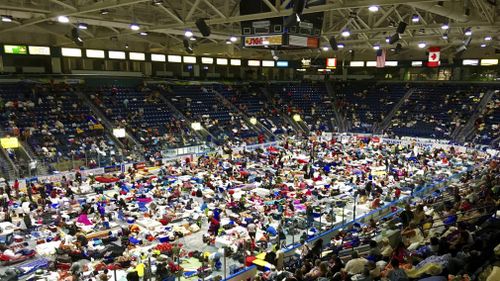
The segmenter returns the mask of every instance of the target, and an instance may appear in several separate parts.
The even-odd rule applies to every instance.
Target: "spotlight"
[[[74,43],[78,45],[79,46],[83,46],[83,40],[80,36],[79,31],[77,28],[72,28],[71,33],[71,37]]]
[[[472,31],[471,28],[467,28],[464,33],[466,36],[471,36],[472,35]]]
[[[449,26],[446,22],[446,24],[443,24],[441,27],[441,29],[446,30],[450,29],[449,28]]]
[[[131,23],[133,24],[129,24],[131,25],[129,26],[131,30],[136,31],[140,29],[140,26],[138,24],[134,23]]]
[[[12,16],[2,15],[1,17],[1,21],[4,22],[11,22],[13,21],[13,17]]]
[[[426,43],[424,42],[420,42],[418,45],[419,49],[420,47],[421,49],[426,47]]]
[[[419,21],[420,20],[418,15],[414,14],[412,17],[412,19],[411,19],[413,23],[418,23]]]
[[[342,36],[345,37],[349,37],[350,35],[350,34],[349,30],[345,29],[347,30],[343,30],[341,33]]]
[[[148,34],[148,32],[140,32],[139,34],[142,36],[147,36]]]
[[[442,39],[444,40],[448,40],[448,34],[446,33],[442,35]]]
[[[184,36],[185,34],[185,37],[189,38],[193,36],[193,35],[192,31],[188,30],[186,30]]]
[[[375,5],[371,5],[373,6],[369,6],[368,10],[371,12],[377,12],[379,9],[379,7]]]
[[[326,46],[325,45],[322,49],[324,52],[325,50],[325,52],[329,50],[330,49]]]
[[[107,9],[104,9],[100,10],[100,12],[101,15],[106,15],[110,13],[111,12]]]
[[[481,48],[485,48],[487,45],[484,43],[483,42],[480,46]]]
[[[183,44],[186,52],[190,54],[194,53],[193,52],[193,49],[189,42],[189,41],[186,37],[183,41]]]
[[[340,49],[344,48],[346,46],[342,43],[338,43],[340,44],[337,44],[337,47]]]
[[[78,29],[85,30],[89,29],[88,28],[88,24],[84,23],[79,23],[78,25]]]
[[[231,36],[229,40],[232,42],[236,42],[237,41],[237,37],[233,36]]]
[[[485,36],[484,39],[486,41],[491,41],[492,39],[492,37],[490,36]]]
[[[67,16],[61,15],[62,16],[58,16],[58,18],[57,18],[60,23],[67,23],[69,22],[69,18]]]
[[[380,49],[380,45],[378,44],[377,44],[373,46],[374,51],[375,50],[379,50]]]

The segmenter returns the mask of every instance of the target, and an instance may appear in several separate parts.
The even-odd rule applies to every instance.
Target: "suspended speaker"
[[[294,3],[293,9],[294,13],[301,15],[303,12],[305,4],[305,0],[295,0]]]
[[[396,33],[390,37],[389,40],[389,44],[393,44],[397,42],[397,40],[398,42],[400,38],[400,34],[398,33]]]
[[[337,49],[338,51],[338,45],[335,37],[333,35],[331,38],[330,36],[329,43],[332,49],[336,51]]]
[[[297,14],[294,13],[286,18],[284,22],[284,26],[285,28],[289,28],[296,25],[297,23]]]
[[[203,36],[203,37],[207,37],[210,36],[211,32],[210,28],[206,23],[204,19],[197,19],[195,23],[198,29]]]
[[[397,29],[397,33],[401,33],[400,34],[404,33],[407,25],[408,24],[404,22],[400,22],[398,25]]]
[[[399,42],[396,46],[395,51],[396,54],[399,54],[402,49],[402,46]]]

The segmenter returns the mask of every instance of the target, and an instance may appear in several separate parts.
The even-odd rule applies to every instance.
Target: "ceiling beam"
[[[51,2],[61,6],[65,8],[70,10],[75,11],[77,10],[77,8],[71,5],[58,0],[48,0]]]
[[[157,5],[160,9],[166,13],[172,18],[176,21],[181,24],[184,24],[184,20],[183,22],[175,13],[171,11],[162,4],[161,5]]]
[[[271,10],[272,11],[276,13],[278,13],[278,11],[275,6],[270,3],[269,0],[261,0],[266,4],[264,5],[268,6]]]
[[[383,15],[377,20],[373,26],[373,27],[377,27],[381,25],[394,10],[396,9],[397,5],[394,5],[390,7],[389,10],[385,11]]]
[[[92,5],[90,5],[79,10],[68,10],[49,13],[44,16],[25,21],[21,24],[17,26],[0,30],[0,34],[1,33],[8,31],[16,30],[21,28],[38,24],[54,18],[60,15],[73,16],[99,11],[103,9],[108,9],[127,6],[145,2],[147,2],[150,0],[125,0],[118,2],[114,0],[106,0]]]
[[[222,18],[225,19],[227,19],[227,17],[218,9],[208,0],[204,0],[205,4],[208,6]],[[220,24],[222,23],[217,23]]]
[[[202,0],[196,0],[194,4],[192,6],[185,18],[185,21],[189,20],[192,16],[195,11],[195,9],[197,9],[201,1]]]
[[[287,6],[288,6],[291,1],[292,0],[285,0],[281,6],[281,10],[285,10]]]

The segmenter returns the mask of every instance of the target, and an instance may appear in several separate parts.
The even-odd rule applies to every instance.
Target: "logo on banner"
[[[245,46],[255,46],[276,45],[281,45],[282,43],[282,35],[276,35],[274,36],[266,36],[250,37],[246,37],[245,40]]]
[[[428,49],[429,53],[428,62],[427,66],[430,67],[438,67],[440,64],[440,47],[431,47]]]

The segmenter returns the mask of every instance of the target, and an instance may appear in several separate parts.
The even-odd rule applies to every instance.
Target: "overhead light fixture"
[[[88,28],[88,24],[84,23],[79,23],[78,25],[78,29],[85,30],[89,29]]]
[[[386,43],[390,43],[390,39],[392,39],[390,37],[386,37],[385,41]]]
[[[142,36],[147,36],[148,34],[148,32],[140,32],[139,34]]]
[[[100,14],[102,15],[106,15],[109,14],[110,11],[107,9],[102,9],[101,11],[100,9]]]
[[[420,19],[418,15],[416,14],[415,13],[412,17],[412,22],[414,23],[418,23]]]
[[[322,50],[326,52],[327,51],[330,49],[326,46],[324,46],[323,48],[322,46]]]
[[[492,37],[490,36],[485,36],[484,39],[486,41],[491,41],[492,39]]]
[[[4,22],[11,22],[13,21],[13,17],[12,16],[2,15],[1,17],[1,21]]]
[[[233,43],[229,40],[226,40],[226,44],[229,45]]]
[[[379,7],[375,5],[371,5],[373,6],[369,6],[368,10],[371,12],[377,12],[379,9]]]
[[[349,37],[350,35],[350,34],[349,30],[346,29],[342,31],[341,34],[343,37]]]
[[[340,49],[344,48],[346,46],[342,43],[338,43],[340,44],[337,44],[337,47]]]
[[[301,21],[301,19],[299,14],[297,13],[295,14],[296,18],[296,20],[299,24]]]
[[[377,44],[373,46],[374,51],[375,50],[379,50],[380,49],[380,45],[378,44]]]
[[[449,28],[449,25],[446,23],[442,25],[441,28],[441,29],[446,30],[450,29]]]
[[[467,28],[464,33],[466,36],[471,36],[472,35],[472,31],[471,28]]]
[[[67,16],[61,15],[62,16],[58,16],[58,18],[57,18],[60,23],[67,23],[69,22],[69,18]]]
[[[231,36],[230,39],[231,42],[236,42],[237,41],[237,37],[233,36]]]
[[[421,49],[426,47],[426,43],[424,42],[420,42],[418,45],[419,49],[420,47]]]
[[[138,24],[134,23],[131,23],[133,24],[129,24],[131,25],[129,26],[131,30],[136,31],[140,29],[140,26]]]
[[[152,0],[152,5],[159,5],[163,4],[163,0]]]
[[[483,43],[479,46],[482,48],[484,48],[488,46],[484,43]]]
[[[191,37],[190,40],[191,41],[195,41],[198,40],[194,37]]]
[[[126,43],[125,46],[126,49],[130,48],[129,47],[128,43]]]
[[[446,33],[442,35],[442,39],[444,40],[448,40],[448,34]]]
[[[190,30],[186,30],[184,34],[186,36],[184,37],[191,38],[193,36],[193,32]]]

